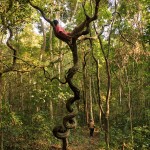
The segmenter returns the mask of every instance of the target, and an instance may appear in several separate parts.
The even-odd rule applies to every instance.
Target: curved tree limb
[[[123,39],[128,43],[132,44],[134,46],[136,45],[132,42],[126,39],[123,35],[120,29],[120,24],[118,26],[119,32],[119,33],[122,38]],[[120,13],[116,11],[112,14],[114,16],[116,13],[119,17],[120,21],[121,24],[122,21],[122,18]]]
[[[89,26],[91,22],[97,19],[98,15],[99,6],[100,0],[95,0],[95,7],[93,16],[91,17],[88,16],[85,9],[85,4],[82,5],[84,12],[84,13],[86,17],[86,20],[85,18],[84,22],[79,25],[74,29],[75,31],[74,30],[75,35],[76,38],[81,37],[79,36],[85,35],[89,33]],[[84,30],[82,29],[86,28],[86,30]],[[84,24],[83,27],[81,24]],[[76,30],[77,32],[76,34],[75,32]],[[85,24],[84,23],[85,21]]]
[[[29,0],[28,0],[29,4],[34,8],[39,11],[44,19],[51,24],[52,27],[54,27],[54,25],[52,21],[46,17],[46,16],[43,10],[39,7],[35,5]]]
[[[6,42],[6,44],[13,52],[13,56],[12,54],[13,60],[11,66],[10,66],[2,71],[2,74],[7,72],[12,71],[15,66],[17,58],[17,51],[10,43],[11,40],[13,36],[13,32],[8,22],[7,24],[6,21],[3,15],[1,15],[2,24],[5,29],[9,31],[9,36]]]

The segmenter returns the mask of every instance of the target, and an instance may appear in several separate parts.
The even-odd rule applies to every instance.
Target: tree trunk
[[[94,119],[93,114],[93,102],[92,98],[93,100],[92,95],[92,77],[90,77],[89,84],[89,92],[90,96],[89,94],[90,104],[90,119],[94,120],[92,119]]]
[[[22,92],[24,91],[20,92],[21,101],[21,105],[22,111],[24,114],[24,109],[25,111],[24,106],[24,92]],[[23,74],[20,74],[20,82],[22,85],[23,81]]]
[[[1,63],[0,64],[0,130],[1,128],[0,135],[0,142],[1,140],[0,144],[1,150],[4,150],[3,143],[3,133],[2,120],[2,86],[3,88],[2,79],[2,73],[1,72],[3,67]],[[0,48],[0,62],[2,59],[2,52],[1,54],[2,50]]]
[[[68,139],[67,138],[63,139],[63,141],[62,150],[67,150],[68,148]]]
[[[53,57],[53,41],[52,43],[53,39],[53,35],[52,37],[53,33],[52,35],[53,31],[52,26],[49,31],[50,32],[49,39],[49,45],[50,57],[51,61]]]
[[[71,16],[73,17],[70,18],[70,22],[72,22],[72,20],[73,20],[77,10],[79,2],[79,0],[77,0],[76,3],[74,10],[70,12],[73,12]]]
[[[41,18],[40,19],[41,28],[43,36],[43,41],[42,45],[41,50],[40,60],[42,61],[44,52],[45,52],[46,46],[46,35],[45,31],[44,24]]]
[[[50,115],[51,121],[53,118],[53,104],[51,99],[50,101]]]
[[[93,48],[93,43],[91,39],[90,40],[90,45],[92,52],[92,56],[96,64],[96,71],[97,85],[98,100],[99,110],[99,119],[101,129],[102,127],[102,115],[103,117],[104,119],[104,112],[102,106],[101,96],[100,83],[100,78],[99,63],[99,59],[98,61],[94,55]],[[100,37],[99,40],[100,42]]]
[[[105,120],[106,118],[105,123],[106,130],[105,133],[105,138],[107,146],[107,149],[109,149],[109,120],[110,106],[109,105],[110,101],[109,103],[110,99],[111,87],[111,81],[110,72],[110,68],[109,63],[107,58],[106,61],[106,65],[107,79],[107,90],[106,103],[106,107]]]
[[[99,64],[99,60],[94,59],[96,60],[96,72],[97,82],[97,86],[98,98],[99,112],[99,117],[100,127],[102,127],[102,115],[104,112],[103,111],[101,97],[100,83],[100,77]]]
[[[130,123],[130,127],[131,141],[133,145],[133,131],[132,118],[132,111],[131,98],[131,92],[130,83],[128,75],[127,69],[125,70],[127,79],[128,93],[128,103],[129,113]]]
[[[52,40],[53,39],[53,36],[52,35],[54,35],[52,34],[53,33],[53,28],[51,26],[49,32],[50,34],[49,34],[49,51],[50,51],[50,60],[52,60],[53,59],[53,51],[52,50],[53,50],[53,45],[52,46],[53,42],[52,41],[54,41]],[[50,101],[49,101],[50,118],[51,118],[51,121],[53,119],[53,103],[52,100],[50,99]],[[52,76],[54,76],[53,70],[52,70]],[[50,18],[52,13],[52,10],[51,10]],[[52,8],[51,8],[52,9]]]
[[[83,57],[84,55],[82,65],[83,79],[83,98],[84,106],[84,110],[86,121],[87,124],[89,121],[89,113],[88,109],[87,96],[87,86],[86,79],[87,75],[86,66],[86,55],[84,51],[83,53]]]
[[[0,134],[0,138],[1,144],[0,142],[1,146],[1,150],[4,150],[3,143],[3,132],[2,119],[2,74],[0,74],[0,115],[1,113],[0,118],[0,126],[1,130]]]
[[[109,148],[109,119],[110,107],[109,105],[110,101],[111,85],[111,77],[110,70],[109,57],[110,47],[110,43],[111,31],[110,33],[108,43],[108,49],[107,56],[105,51],[104,49],[102,41],[99,35],[98,37],[100,45],[103,55],[103,56],[105,60],[106,71],[107,79],[107,87],[106,102],[106,106],[105,115],[103,112],[104,118],[104,124],[105,136],[105,140],[107,147],[108,150]],[[96,33],[97,33],[96,29],[94,26]]]

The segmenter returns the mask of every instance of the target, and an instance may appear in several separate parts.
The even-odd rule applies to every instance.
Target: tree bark
[[[3,85],[2,80],[2,72],[1,74],[3,67],[1,63],[0,64],[0,130],[1,128],[0,133],[0,144],[1,150],[4,150],[3,143],[3,133],[2,120],[2,89]],[[0,61],[2,61],[2,51],[0,48]]]
[[[0,141],[1,149],[2,150],[4,150],[3,143],[3,132],[2,119],[2,85],[3,87],[2,82],[2,74],[0,74],[0,115],[1,113],[0,118],[0,128],[1,130],[0,135],[0,139],[1,143]]]
[[[92,119],[94,119],[93,114],[93,104],[92,91],[92,77],[90,77],[89,84],[89,92],[90,96],[89,94],[90,104],[90,119],[94,120]]]
[[[68,139],[66,138],[61,141],[63,141],[62,150],[68,150]]]
[[[50,117],[52,121],[53,118],[53,104],[51,99],[50,101],[50,105],[49,103],[50,107]]]
[[[133,129],[132,116],[132,110],[131,97],[131,90],[130,83],[128,75],[127,69],[125,70],[126,74],[126,79],[127,77],[126,81],[127,79],[128,93],[128,105],[129,111],[130,125],[130,129],[131,139],[132,145],[133,143]]]
[[[40,60],[42,61],[43,59],[43,55],[45,51],[46,47],[46,35],[45,31],[44,24],[41,18],[40,17],[41,31],[42,29],[43,38],[43,42],[41,48]]]
[[[89,121],[89,113],[88,108],[87,93],[87,87],[88,89],[87,84],[86,78],[87,78],[86,63],[86,57],[87,53],[85,54],[84,50],[83,52],[83,60],[82,65],[83,79],[83,95],[84,109],[85,116],[86,120],[85,120],[87,124]]]

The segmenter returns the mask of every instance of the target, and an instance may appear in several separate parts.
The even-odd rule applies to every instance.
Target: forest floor
[[[69,149],[67,150],[103,150],[105,149],[101,149],[100,146],[100,133],[98,129],[95,129],[94,134],[93,138],[92,136],[91,138],[89,132],[89,129],[86,127],[83,128],[78,130],[79,129],[76,129],[72,131],[71,130],[71,134],[69,138]],[[55,148],[50,149],[53,150],[57,148]],[[59,147],[58,150],[60,147],[59,145]]]

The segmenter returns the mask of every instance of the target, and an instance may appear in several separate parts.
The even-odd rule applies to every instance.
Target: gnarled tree
[[[46,17],[46,16],[43,10],[39,7],[35,5],[30,1],[28,1],[31,6],[39,11],[44,19],[48,22],[49,22],[51,26],[52,26],[56,37],[63,41],[67,43],[72,53],[73,61],[73,65],[68,71],[66,75],[66,81],[63,83],[65,84],[67,83],[74,94],[73,97],[72,97],[67,100],[66,107],[68,112],[69,112],[63,119],[63,125],[57,126],[53,129],[53,133],[55,137],[62,140],[63,142],[62,150],[66,150],[68,146],[67,137],[68,139],[70,129],[72,129],[76,127],[76,122],[75,117],[77,113],[73,110],[72,106],[74,102],[80,99],[80,90],[73,84],[72,80],[74,75],[77,73],[78,69],[78,56],[77,41],[79,37],[83,35],[87,35],[89,32],[89,26],[92,21],[96,20],[98,16],[98,12],[100,0],[96,0],[94,1],[95,5],[94,13],[92,17],[89,17],[86,13],[84,6],[83,4],[83,7],[85,16],[86,16],[84,21],[81,24],[74,28],[74,29],[71,33],[71,39],[69,40],[64,39],[66,38],[61,37],[56,33],[54,25],[52,21]]]

